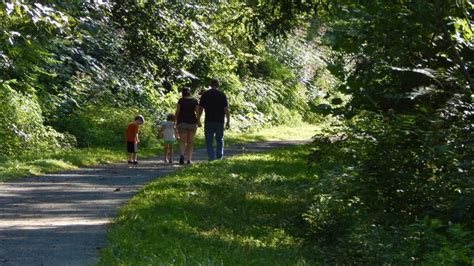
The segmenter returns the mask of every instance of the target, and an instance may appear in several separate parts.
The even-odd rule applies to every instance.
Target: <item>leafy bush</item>
[[[349,1],[333,8],[338,18],[331,21],[322,39],[333,49],[334,58],[329,58],[327,68],[340,83],[326,95],[311,102],[313,109],[332,115],[340,121],[330,132],[315,138],[311,160],[320,182],[314,188],[315,198],[305,217],[313,243],[320,241],[333,243],[330,261],[337,264],[400,264],[413,263],[442,264],[472,264],[472,243],[474,199],[473,195],[472,156],[474,149],[472,134],[472,81],[467,69],[472,65],[471,49],[472,37],[465,15],[471,12],[467,3],[453,5],[448,1],[375,2],[357,3]]]
[[[315,139],[310,160],[314,165],[319,181],[313,189],[315,196],[313,203],[304,216],[312,240],[319,245],[330,243],[339,252],[332,259],[339,263],[367,263],[372,264],[417,262],[468,263],[472,254],[472,214],[473,204],[472,189],[474,180],[468,176],[469,168],[467,151],[473,147],[468,144],[463,146],[462,131],[452,131],[459,124],[464,124],[461,113],[456,119],[439,124],[435,131],[432,127],[420,128],[423,123],[429,123],[427,118],[404,115],[393,115],[385,118],[370,112],[365,112],[348,121],[335,125],[330,132],[326,132]]]
[[[75,137],[69,134],[62,134],[56,131],[52,128],[44,125],[44,120],[40,106],[34,96],[30,95],[26,95],[12,90],[9,84],[16,82],[14,81],[0,83],[0,123],[2,126],[0,129],[0,139],[2,144],[0,148],[0,155],[4,156],[9,155],[17,154],[28,151],[45,151],[61,149],[68,149],[76,146],[76,142]]]
[[[287,87],[277,80],[269,79],[246,78],[241,80],[237,75],[226,75],[221,78],[222,84],[222,88],[228,95],[231,110],[233,119],[238,121],[237,125],[241,131],[250,128],[258,128],[263,126],[289,124],[296,123],[302,121],[302,110],[305,103],[305,97],[300,91],[301,88],[297,86],[293,87]]]
[[[461,224],[444,224],[439,220],[426,217],[422,220],[406,225],[390,225],[372,224],[367,221],[365,216],[360,215],[345,221],[346,228],[338,231],[345,231],[345,234],[334,235],[321,232],[318,236],[324,238],[311,240],[316,252],[325,257],[326,263],[335,264],[368,264],[372,265],[391,264],[404,264],[408,263],[434,265],[469,265],[472,259],[472,251],[473,231],[465,229]],[[326,237],[334,237],[329,243]]]
[[[156,138],[153,117],[147,113],[144,113],[137,109],[133,108],[123,108],[119,109],[106,106],[89,106],[78,113],[76,117],[70,117],[67,121],[63,121],[64,129],[77,137],[78,141],[80,147],[107,146],[115,146],[123,144],[125,140],[125,134],[128,124],[133,121],[134,117],[139,114],[144,115],[146,123],[141,126],[139,137],[142,145],[150,145]]]

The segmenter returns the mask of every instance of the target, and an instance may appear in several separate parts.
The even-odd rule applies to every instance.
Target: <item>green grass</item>
[[[105,148],[101,147],[96,148],[74,149],[69,151],[49,152],[42,154],[33,154],[25,155],[14,158],[0,160],[0,182],[12,180],[22,177],[37,175],[54,172],[73,169],[84,166],[120,162],[126,160],[127,156],[124,145],[118,144],[115,146]],[[301,124],[296,126],[285,126],[263,129],[254,132],[244,133],[233,132],[233,131],[226,132],[225,141],[226,146],[244,142],[272,140],[297,139],[309,139],[314,135],[317,128],[316,126],[305,124]],[[148,158],[160,155],[162,154],[162,147],[159,141],[150,147],[140,147],[139,152],[139,158]],[[196,144],[197,148],[204,146],[203,135],[203,130],[200,129],[196,138]]]
[[[307,170],[306,157],[307,147],[293,147],[262,154],[249,154],[211,163],[196,165],[150,183],[126,205],[122,209],[109,233],[108,245],[103,251],[100,265],[300,265],[315,264],[317,261],[303,244],[304,232],[304,224],[302,216],[312,198],[309,188],[313,179]]]

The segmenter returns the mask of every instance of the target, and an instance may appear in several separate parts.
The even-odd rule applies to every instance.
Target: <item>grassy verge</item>
[[[105,265],[301,265],[312,264],[316,262],[303,244],[304,230],[302,215],[312,198],[310,194],[309,185],[313,179],[308,172],[305,158],[307,149],[303,147],[294,147],[263,154],[244,155],[213,163],[196,165],[151,183],[136,196],[121,211],[110,231],[108,248],[104,249],[100,264]]]
[[[73,169],[82,166],[94,165],[124,161],[127,155],[123,145],[117,143],[116,147],[76,149],[68,151],[52,152],[41,154],[32,154],[19,157],[0,160],[0,182],[11,180],[22,177]],[[285,126],[262,129],[254,132],[240,133],[231,131],[226,132],[225,143],[226,146],[244,142],[272,140],[297,139],[308,139],[313,136],[316,129],[313,125],[302,124],[297,126]],[[145,148],[141,147],[139,151],[139,158],[146,158],[161,155],[162,151],[161,142],[157,141],[155,145],[151,145]],[[196,147],[203,147],[203,130],[200,128],[196,140]]]

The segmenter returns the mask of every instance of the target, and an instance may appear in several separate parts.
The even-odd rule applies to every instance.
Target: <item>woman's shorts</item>
[[[164,140],[164,144],[173,144],[177,141],[174,140]]]
[[[133,142],[127,142],[127,151],[130,153],[137,153],[137,145],[138,147],[137,143]]]
[[[197,124],[185,123],[179,123],[177,126],[178,132],[181,133],[195,133],[198,127],[198,125]]]

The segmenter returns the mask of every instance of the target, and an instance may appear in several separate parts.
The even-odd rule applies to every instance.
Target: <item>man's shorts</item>
[[[130,153],[137,153],[137,145],[138,147],[137,143],[133,142],[127,142],[127,151]]]
[[[189,133],[195,133],[198,127],[198,125],[197,124],[185,123],[179,123],[177,126],[178,131],[180,134]]]

